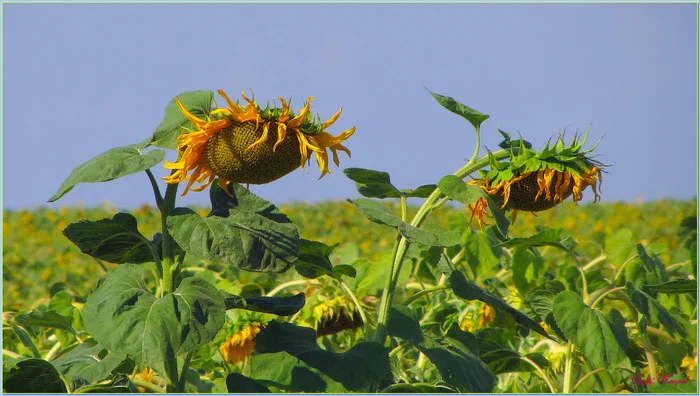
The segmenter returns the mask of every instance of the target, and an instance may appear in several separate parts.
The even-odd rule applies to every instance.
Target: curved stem
[[[169,184],[166,189],[166,193],[162,211],[161,212],[162,242],[163,289],[164,293],[170,293],[174,290],[173,277],[173,273],[177,270],[174,258],[174,242],[168,231],[167,222],[167,218],[172,212],[174,210],[178,184]]]
[[[408,249],[409,243],[406,238],[399,234],[394,249],[391,272],[381,300],[374,341],[383,344],[386,336],[386,323],[394,292],[402,264]],[[419,227],[433,208],[436,201],[441,198],[443,194],[439,188],[436,188],[418,210],[410,224],[412,226]],[[454,172],[455,177],[463,178],[476,171],[490,164],[490,157],[486,156],[474,161],[470,160],[466,165]],[[518,150],[514,147],[514,149],[500,150],[490,154],[495,160],[508,157]]]
[[[420,291],[407,298],[401,305],[408,306],[415,301],[425,295],[438,291],[442,290],[449,289],[449,286],[443,285],[438,285],[440,286],[436,286],[426,289]]]
[[[162,210],[164,203],[160,190],[160,189],[155,178],[149,168],[145,170],[153,189],[157,207],[162,211]]]
[[[535,362],[528,358],[524,355],[522,355],[519,357],[534,367],[544,380],[549,388],[551,393],[556,393],[556,390],[551,382],[544,372]]]
[[[337,278],[338,281],[341,287],[345,292],[352,300],[355,305],[358,312],[364,324],[364,328],[367,335],[369,332],[369,324],[367,316],[360,302],[352,291],[342,280],[343,279]]]
[[[321,285],[321,282],[316,280],[303,279],[301,280],[296,280],[283,283],[268,292],[265,296],[271,297],[275,295],[284,289],[290,287],[294,286],[310,284],[317,285]]]
[[[165,389],[162,388],[152,383],[144,381],[131,379],[131,381],[134,385],[139,386],[145,388],[154,393],[165,393]]]
[[[599,368],[589,372],[582,377],[577,382],[573,387],[571,391],[573,392],[587,379],[591,376],[606,370],[605,368]]]

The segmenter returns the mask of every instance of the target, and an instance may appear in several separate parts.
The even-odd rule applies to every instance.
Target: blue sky
[[[107,200],[125,209],[154,201],[145,173],[106,183],[79,185],[56,203],[46,203],[74,167],[111,148],[139,142],[151,134],[162,120],[165,106],[175,95],[184,91],[223,88],[233,97],[251,88],[259,101],[292,97],[296,110],[307,96],[316,96],[311,108],[325,120],[343,106],[343,114],[329,132],[336,134],[355,125],[358,131],[347,142],[353,158],[341,157],[341,166],[322,179],[314,166],[307,175],[299,169],[272,184],[251,187],[253,192],[273,202],[336,200],[358,196],[353,183],[342,174],[342,167],[361,167],[389,172],[396,187],[411,188],[435,182],[460,167],[473,153],[473,131],[466,121],[440,107],[424,88],[449,96],[492,116],[482,127],[482,145],[495,149],[500,139],[496,127],[523,136],[539,148],[564,129],[580,132],[591,126],[591,139],[604,138],[597,150],[600,160],[613,165],[603,179],[603,201],[673,198],[687,199],[697,195],[697,53],[695,4],[499,4],[204,4],[3,4],[3,52],[3,184],[5,208],[72,205],[79,202],[91,207]],[[191,192],[179,204],[208,204],[208,194]],[[165,175],[165,170],[158,166],[155,175]]]

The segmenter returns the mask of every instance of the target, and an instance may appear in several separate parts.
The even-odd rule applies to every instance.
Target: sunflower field
[[[219,91],[227,106],[215,107],[211,90],[179,94],[167,107],[162,125],[144,142],[112,149],[75,168],[49,201],[57,201],[79,183],[104,182],[139,172],[151,180],[155,204],[126,212],[111,206],[3,211],[3,391],[26,393],[265,393],[269,392],[454,393],[697,393],[697,201],[600,202],[600,185],[608,166],[595,160],[596,144],[586,148],[587,133],[567,141],[562,135],[537,150],[523,138],[514,140],[505,131],[499,148],[480,156],[480,127],[490,117],[449,97],[431,93],[441,106],[465,119],[475,129],[475,153],[463,167],[429,185],[396,188],[386,172],[351,167],[327,177],[348,177],[356,183],[358,195],[342,202],[274,203],[256,195],[254,185],[271,182],[315,159],[322,177],[330,172],[329,150],[335,167],[340,165],[339,151],[349,155],[355,127],[335,135],[327,131],[342,112],[323,122],[309,112],[309,99],[297,114],[283,99],[262,107],[244,95],[242,105]],[[179,194],[209,194],[211,207],[178,207]],[[158,165],[171,170],[170,176],[158,181],[149,170]],[[176,163],[164,162],[165,149],[179,152]],[[581,202],[588,193],[594,202]]]

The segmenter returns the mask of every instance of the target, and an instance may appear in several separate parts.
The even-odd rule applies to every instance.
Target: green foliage
[[[464,167],[434,183],[407,190],[394,186],[388,173],[359,168],[344,169],[362,197],[345,202],[295,203],[278,207],[234,182],[224,190],[214,181],[209,190],[211,208],[177,208],[176,186],[169,185],[162,196],[150,169],[165,158],[162,150],[143,151],[151,145],[176,150],[179,136],[194,128],[172,99],[155,134],[137,145],[113,149],[77,167],[50,200],[57,200],[79,183],[102,182],[145,170],[154,190],[157,209],[146,206],[125,214],[112,207],[21,210],[3,212],[3,391],[10,392],[113,393],[118,392],[253,393],[384,392],[388,393],[513,392],[697,392],[697,334],[697,202],[662,201],[642,204],[613,203],[564,205],[533,215],[521,212],[509,221],[498,202],[465,178],[490,165],[500,179],[523,167],[557,166],[557,160],[581,169],[586,135],[567,146],[561,138],[537,153],[525,139],[512,140],[504,131],[501,149],[478,158],[479,149]],[[177,96],[186,110],[204,120],[211,119],[213,92],[191,91]],[[444,108],[466,119],[478,132],[487,116],[446,96],[430,93]],[[487,211],[487,225],[473,221],[471,211],[478,204]],[[421,207],[408,206],[406,198],[423,198]]]

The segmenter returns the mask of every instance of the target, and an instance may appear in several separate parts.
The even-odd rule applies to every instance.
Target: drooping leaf
[[[73,189],[74,186],[80,183],[84,183],[105,182],[143,171],[152,167],[163,161],[165,157],[165,152],[161,150],[153,150],[146,152],[142,152],[146,145],[145,142],[112,149],[105,152],[76,167],[55,193],[47,202],[54,202]]]
[[[484,114],[461,103],[450,97],[434,93],[428,90],[428,91],[438,102],[441,105],[448,110],[464,118],[472,124],[476,130],[479,130],[481,124],[489,118],[489,115]]]
[[[658,258],[655,254],[649,255],[641,243],[636,245],[637,252],[642,263],[647,271],[647,284],[660,284],[668,281],[668,279],[665,266]]]
[[[300,242],[298,258],[294,264],[295,270],[301,275],[306,278],[313,279],[326,275],[337,278],[332,265],[330,261],[329,256],[338,245],[329,246],[321,242],[304,239],[302,238]]]
[[[69,225],[63,230],[63,234],[70,240],[84,253],[102,260],[113,263],[132,263],[136,264],[155,261],[151,246],[151,242],[138,231],[136,218],[128,213],[116,213],[112,219],[104,219],[96,221],[83,220]]]
[[[675,280],[656,285],[651,285],[647,286],[651,291],[668,294],[675,294],[688,293],[692,295],[696,295],[698,282],[690,279],[677,279]]]
[[[669,313],[667,309],[660,304],[658,300],[638,288],[631,282],[627,282],[626,287],[626,292],[636,309],[647,317],[652,325],[657,325],[661,324],[671,335],[678,334],[685,336],[686,332],[682,325]]]
[[[552,311],[559,327],[570,341],[580,348],[582,353],[597,367],[610,368],[622,363],[628,359],[625,353],[628,343],[624,320],[620,321],[621,315],[616,310],[607,316],[600,311],[587,306],[579,295],[572,291],[564,291],[555,298]]]
[[[423,335],[418,320],[413,312],[409,307],[401,306],[395,306],[390,309],[388,317],[388,322],[387,326],[389,335],[403,339],[411,343],[419,343],[423,341]]]
[[[158,299],[146,289],[143,278],[143,268],[132,264],[126,264],[115,268],[102,277],[87,299],[84,310],[88,329],[97,341],[112,351],[127,355],[137,362],[144,362],[150,365],[177,357],[211,341],[224,323],[225,309],[223,298],[215,288],[202,279],[193,277],[184,279],[175,291]]]
[[[248,271],[263,272],[282,272],[287,270],[297,258],[299,243],[298,231],[294,223],[279,223],[260,213],[231,209],[228,217],[213,216],[204,218],[190,210],[178,209],[167,220],[168,228],[173,238],[183,250],[199,258]]]
[[[92,345],[87,342],[83,342],[69,352],[62,355],[51,362],[57,370],[70,381],[77,378],[81,378],[85,380],[89,383],[93,383],[101,381],[116,373],[120,372],[130,374],[134,366],[133,361],[122,354],[114,352],[108,352],[106,348],[100,344]]]
[[[256,337],[255,351],[259,353],[267,353],[286,352],[323,373],[332,379],[341,383],[347,390],[360,390],[371,383],[380,381],[389,370],[389,361],[387,350],[381,345],[371,342],[360,342],[347,351],[342,353],[332,352],[321,349],[316,341],[316,332],[312,329],[272,320]]]
[[[23,357],[3,362],[3,391],[11,393],[67,393],[68,391],[59,373],[52,364],[42,359],[28,359]]]
[[[573,247],[574,241],[567,237],[563,239],[561,236],[563,229],[557,229],[547,228],[529,237],[521,237],[511,238],[500,245],[506,247],[532,247],[551,246],[556,247],[565,251],[569,251]]]
[[[214,98],[213,92],[208,90],[200,90],[181,93],[171,100],[166,107],[163,121],[156,129],[153,135],[153,145],[159,147],[173,150],[177,148],[177,139],[183,131],[183,127],[192,128],[192,125],[178,107],[175,99],[179,99],[183,106],[192,114],[203,119],[210,114]]]
[[[516,322],[525,327],[535,331],[540,334],[548,338],[551,338],[539,324],[531,318],[525,314],[512,307],[492,293],[480,287],[474,283],[466,279],[463,273],[459,271],[454,271],[449,275],[450,285],[454,293],[459,297],[466,300],[478,300],[486,303],[497,309],[509,314]]]
[[[303,291],[293,296],[257,297],[244,297],[234,296],[227,293],[224,299],[226,303],[226,309],[230,309],[237,308],[256,312],[267,313],[282,316],[287,316],[295,314],[301,310],[305,303],[305,296]]]
[[[356,183],[356,188],[361,195],[370,198],[398,198],[402,195],[398,188],[392,185],[390,179],[390,175],[385,172],[359,168],[347,168],[342,171],[345,175]]]
[[[354,200],[347,200],[359,208],[363,215],[375,223],[389,226],[396,229],[410,242],[414,242],[426,246],[453,246],[458,239],[455,234],[455,231],[451,231],[441,230],[441,231],[421,229],[406,223],[392,213],[383,205],[379,202],[365,198],[359,198]]]
[[[554,298],[561,292],[565,290],[564,284],[557,280],[548,281],[529,291],[525,296],[524,303],[528,305],[532,311],[544,319],[551,311],[552,309]]]

